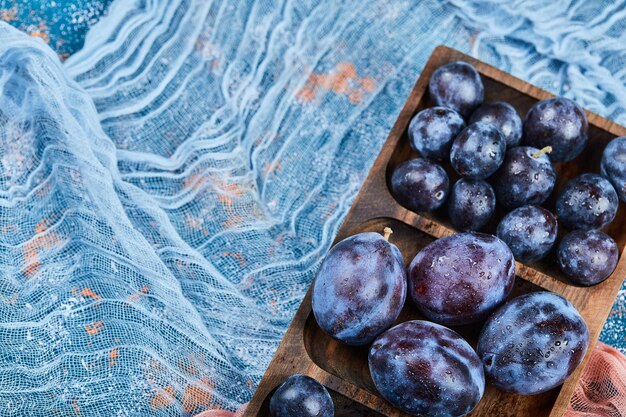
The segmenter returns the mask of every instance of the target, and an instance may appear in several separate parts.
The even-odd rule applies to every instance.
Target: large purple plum
[[[496,311],[484,325],[478,341],[477,352],[483,364],[488,379],[497,387],[506,391],[526,395],[542,393],[562,384],[581,362],[586,352],[589,341],[589,332],[586,324],[574,306],[564,298],[553,293],[541,291],[520,296],[508,302]]]
[[[437,161],[442,161],[448,158],[449,153],[452,142],[458,133],[465,127],[465,123],[462,117],[452,109],[443,107],[432,107],[421,111],[411,120],[408,130],[409,141],[413,149],[420,153],[423,157]]]
[[[415,257],[409,266],[409,292],[414,302],[426,317],[436,322],[446,325],[461,325],[480,321],[484,319],[506,299],[513,287],[515,274],[515,263],[513,255],[505,243],[495,236],[481,233],[471,232],[456,234],[436,240],[422,249]]]
[[[619,256],[616,242],[608,235],[600,231],[594,230],[576,230],[566,235],[561,241],[558,248],[557,256],[559,265],[562,271],[568,276],[571,281],[580,285],[587,286],[595,285],[607,279],[614,270],[617,264]]]
[[[507,208],[511,209],[525,205],[538,205],[543,203],[549,196],[555,186],[556,178],[556,173],[550,160],[546,154],[549,149],[542,151],[532,147],[521,146],[508,149],[503,164],[494,176],[494,189],[498,203]]]
[[[326,388],[314,379],[304,375],[297,374],[289,377],[280,385],[271,397],[269,408],[271,417],[334,417],[334,405],[331,397]]]
[[[524,144],[541,149],[548,146],[553,147],[549,158],[555,162],[564,162],[572,160],[582,152],[588,143],[588,122],[585,112],[574,101],[560,97],[540,101],[533,106],[526,115],[523,128],[524,132]]]
[[[617,213],[619,201],[616,191],[608,180],[597,174],[586,173],[578,176],[568,181],[561,191],[556,202],[556,211],[560,223],[571,229],[581,229],[586,230],[603,228],[613,221]]]
[[[312,292],[312,309],[317,322],[321,329],[332,337],[350,345],[366,345],[382,332],[391,326],[398,316],[405,302],[407,282],[405,265],[399,249],[377,233],[366,232],[351,236],[336,244],[327,254],[315,279]],[[389,229],[385,229],[388,238]]]
[[[481,122],[490,123],[496,126],[501,132],[506,140],[507,148],[511,148],[520,144],[522,136],[522,121],[516,110],[508,103],[500,101],[496,101],[481,106],[474,112],[469,120],[469,123]]]
[[[392,175],[391,182],[391,189],[395,199],[403,206],[413,211],[431,211],[440,207],[446,200],[449,190],[449,179],[444,169],[438,164],[423,158],[418,158],[404,162],[396,167]]]
[[[452,145],[450,155],[450,159],[452,166],[457,173],[463,177],[474,179],[485,179],[497,171],[504,159],[506,150],[506,143],[503,135],[494,125],[482,122],[478,122],[468,126],[456,137]]]
[[[493,189],[488,183],[482,180],[476,180],[460,179],[455,184],[452,189],[448,202],[448,213],[451,222],[456,229],[462,231],[476,231],[484,227],[490,219],[495,209],[496,199]]]
[[[473,66],[465,62],[457,61],[442,66],[433,72],[429,81],[429,92],[431,97],[437,106],[449,107],[457,112],[467,119],[475,109],[482,104],[484,96],[484,87],[479,74]]]
[[[402,323],[385,332],[374,341],[369,354],[369,368],[374,384],[381,395],[396,407],[412,415],[439,417],[461,417],[471,412],[483,396],[485,385],[484,372],[479,358],[467,342],[454,331],[431,322],[415,320]]]
[[[537,206],[524,206],[516,209],[507,214],[501,221],[497,228],[497,236],[507,244],[511,250],[516,260],[523,262],[530,262],[537,261],[545,257],[551,249],[555,243],[558,231],[558,224],[556,219],[552,213],[544,208]]]
[[[621,137],[612,140],[604,149],[601,161],[601,174],[611,182],[617,193],[620,200],[626,203],[626,137]]]

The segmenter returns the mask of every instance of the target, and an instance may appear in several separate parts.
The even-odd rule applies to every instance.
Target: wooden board
[[[434,239],[455,233],[443,209],[434,213],[415,213],[400,206],[389,192],[388,181],[395,166],[404,161],[419,156],[409,147],[406,132],[410,119],[419,111],[433,105],[427,91],[428,81],[433,71],[441,65],[459,60],[471,63],[481,74],[485,87],[485,102],[501,99],[512,104],[523,116],[536,101],[552,97],[549,93],[455,50],[442,46],[435,49],[413,89],[392,130],[337,236],[335,242],[353,234],[366,231],[382,232],[385,225],[395,230],[390,240],[400,248],[407,266],[418,251]],[[311,293],[309,289],[245,413],[244,417],[269,416],[267,406],[273,390],[289,376],[298,373],[309,375],[327,386],[336,403],[336,416],[409,416],[392,406],[378,395],[370,377],[367,364],[367,348],[348,347],[332,339],[321,331],[313,317],[311,307]],[[626,273],[626,204],[621,202],[616,220],[604,230],[616,240],[621,255],[618,266],[610,278],[598,285],[588,288],[576,286],[568,282],[555,264],[553,255],[538,263],[526,265],[517,262],[516,284],[512,296],[538,290],[549,290],[564,296],[576,306],[588,324],[591,344],[583,363],[564,385],[541,395],[523,396],[503,392],[488,384],[483,399],[469,416],[476,417],[511,416],[561,417],[566,409],[582,370],[588,360]],[[555,165],[558,177],[556,191],[569,179],[584,172],[599,172],[601,153],[608,142],[615,137],[626,136],[626,129],[588,111],[590,144],[580,157],[569,163]],[[398,322],[422,317],[408,298]],[[466,326],[456,329],[474,345],[481,326]],[[486,231],[493,232],[503,213],[497,213]],[[555,191],[545,206],[553,211]],[[457,179],[451,176],[451,184]],[[454,172],[447,166],[448,173]]]

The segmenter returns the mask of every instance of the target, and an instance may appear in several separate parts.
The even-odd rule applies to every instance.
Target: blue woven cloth
[[[88,33],[83,48],[62,64],[45,40],[63,54],[81,45],[80,30],[71,32],[79,40],[66,50],[57,48],[66,34],[56,26],[48,25],[44,35],[27,36],[5,24],[0,25],[0,367],[0,415],[7,416],[185,416],[209,409],[234,409],[249,400],[413,84],[435,46],[445,44],[467,52],[550,91],[576,99],[584,107],[626,125],[626,3],[620,2],[563,1],[546,6],[544,1],[298,1],[116,0]],[[601,339],[625,351],[626,292],[622,290]],[[3,7],[28,20],[37,14],[18,9],[28,2],[3,2]],[[61,6],[94,4],[57,1]],[[11,18],[11,23],[19,27],[24,21]]]

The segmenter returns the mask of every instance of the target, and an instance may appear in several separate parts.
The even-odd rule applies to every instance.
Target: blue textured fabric
[[[0,414],[10,416],[190,415],[208,409],[235,409],[250,398],[414,82],[435,45],[445,44],[467,52],[555,93],[575,98],[579,103],[622,124],[626,123],[626,15],[624,2],[559,2],[546,6],[544,1],[297,1],[117,0],[88,34],[83,49],[62,64],[45,43],[2,24],[0,30],[0,301]],[[601,338],[625,351],[624,329],[626,300],[622,291]]]

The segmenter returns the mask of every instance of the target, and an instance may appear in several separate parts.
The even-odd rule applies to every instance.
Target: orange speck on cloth
[[[242,405],[234,412],[222,410],[207,410],[195,415],[194,417],[242,417],[247,407],[248,403]]]
[[[47,223],[50,219],[45,218],[36,224],[35,231],[36,235],[33,239],[24,244],[22,251],[23,253],[25,267],[22,271],[27,278],[32,278],[39,270],[41,266],[40,259],[40,251],[50,249],[58,245],[61,241],[60,236],[56,233],[51,233],[43,234],[47,231],[48,227]]]
[[[318,92],[323,91],[330,91],[340,95],[347,96],[348,100],[354,104],[360,103],[366,94],[374,92],[376,87],[376,82],[374,78],[370,77],[359,77],[354,64],[347,62],[340,62],[336,67],[327,74],[321,73],[310,73],[304,85],[296,94],[296,98],[302,102],[312,102],[317,96]]]
[[[150,404],[153,409],[159,409],[168,407],[173,404],[176,400],[176,394],[175,390],[172,386],[168,385],[168,386],[158,390],[154,397],[151,399]]]
[[[100,299],[101,297],[97,294],[90,288],[86,287],[81,290],[82,291],[77,291],[75,287],[72,290],[72,294],[76,296],[82,296],[96,300]]]
[[[9,22],[17,20],[17,10],[15,9],[4,9],[0,11],[0,19],[6,22]]]
[[[197,408],[209,405],[213,399],[213,383],[209,380],[205,378],[199,382],[188,385],[185,389],[182,402],[182,406],[185,411],[189,413],[194,412]]]
[[[109,358],[109,366],[111,367],[115,364],[119,354],[118,351],[119,350],[115,348],[111,350],[108,356]]]
[[[102,321],[100,319],[100,321],[93,323],[90,325],[85,325],[85,330],[88,334],[92,335],[96,335],[105,328]]]

